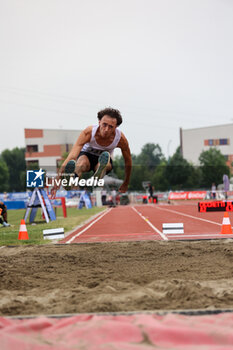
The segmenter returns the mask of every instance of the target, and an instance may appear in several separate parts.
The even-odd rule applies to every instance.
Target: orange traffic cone
[[[228,212],[224,212],[223,222],[222,223],[221,234],[232,234],[232,229],[230,221]]]
[[[26,225],[24,220],[21,220],[20,228],[19,231],[18,240],[27,240],[29,239],[27,230]]]

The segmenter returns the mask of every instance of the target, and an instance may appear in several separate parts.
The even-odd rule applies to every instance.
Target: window
[[[37,160],[31,160],[26,162],[26,166],[27,170],[38,170],[39,168],[39,161]]]
[[[220,145],[228,145],[228,139],[220,139],[219,142],[220,140]]]
[[[38,145],[27,145],[26,150],[29,154],[30,153],[38,152]]]
[[[31,161],[27,161],[27,165],[31,165],[31,164],[39,166],[39,161],[37,160],[29,160]]]
[[[210,139],[204,140],[204,145],[207,146],[217,146],[228,145],[230,144],[230,140],[226,138],[222,138],[224,139]]]

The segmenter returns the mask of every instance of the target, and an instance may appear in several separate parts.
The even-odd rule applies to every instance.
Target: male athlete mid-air
[[[117,128],[122,122],[122,116],[118,110],[111,108],[107,108],[98,112],[97,117],[99,121],[99,124],[93,126],[89,126],[82,131],[68,156],[63,163],[59,171],[59,176],[64,173],[70,173],[75,172],[80,179],[84,172],[94,171],[94,177],[103,178],[103,176],[111,171],[113,166],[112,159],[113,152],[116,147],[120,148],[125,162],[125,176],[124,181],[118,191],[123,193],[127,191],[131,173],[132,163],[130,150],[126,136]],[[55,196],[57,188],[55,186],[52,191],[53,198]]]

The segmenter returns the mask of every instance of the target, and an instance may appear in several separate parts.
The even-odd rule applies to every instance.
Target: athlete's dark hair
[[[122,117],[119,110],[115,109],[108,107],[110,108],[106,108],[98,112],[97,117],[100,121],[102,119],[104,115],[107,115],[111,117],[111,118],[115,118],[117,121],[117,126],[119,126],[122,122]]]

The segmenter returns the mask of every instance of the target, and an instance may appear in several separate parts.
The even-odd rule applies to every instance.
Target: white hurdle
[[[182,223],[163,223],[162,226],[162,230],[164,234],[184,234],[184,224]]]
[[[43,230],[43,238],[46,239],[51,239],[49,240],[56,239],[63,239],[64,237],[64,228],[57,228],[55,229],[51,229]]]

